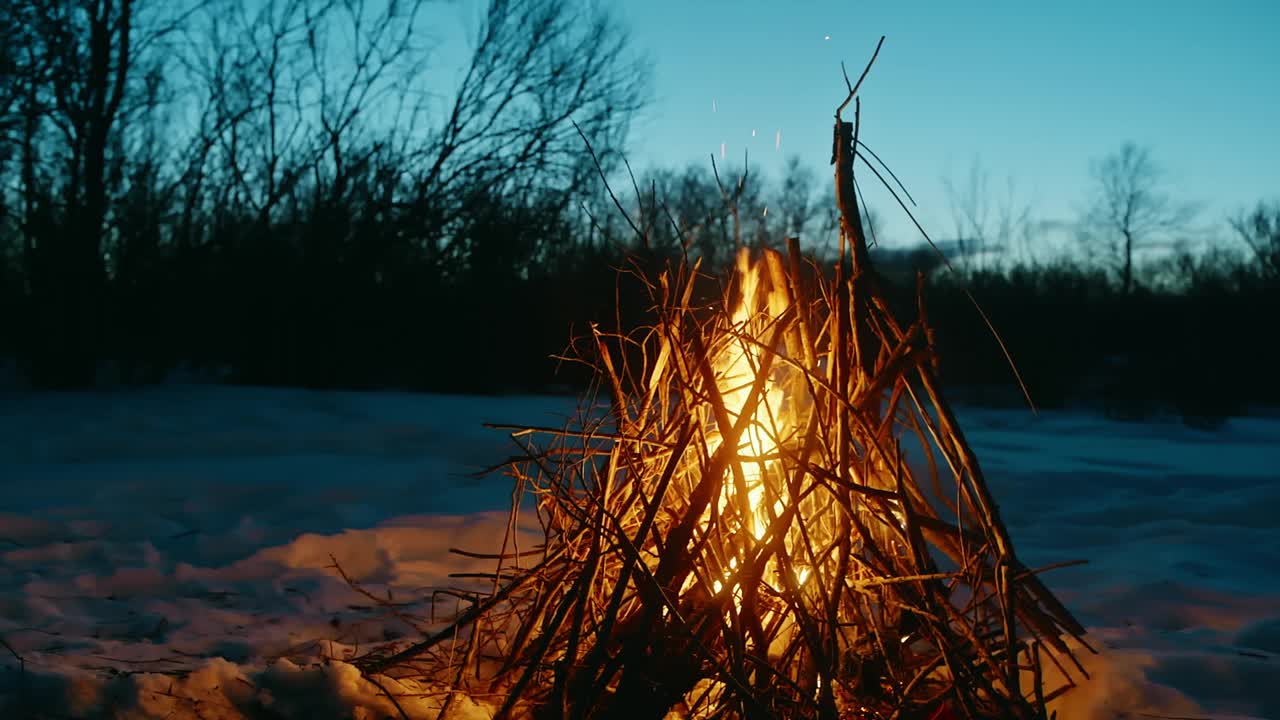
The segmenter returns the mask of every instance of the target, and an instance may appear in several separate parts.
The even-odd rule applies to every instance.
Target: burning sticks
[[[693,305],[697,265],[678,265],[650,280],[655,320],[642,336],[595,334],[593,360],[613,399],[606,418],[585,419],[574,428],[520,434],[526,454],[508,467],[520,493],[533,497],[545,540],[538,555],[507,553],[495,571],[495,590],[443,632],[391,658],[366,662],[366,669],[393,674],[409,660],[468,691],[502,696],[501,717],[588,718],[1045,718],[1045,702],[1066,688],[1044,688],[1040,665],[1046,657],[1063,672],[1074,660],[1065,640],[1084,631],[1016,556],[976,459],[938,389],[923,306],[914,323],[900,323],[880,297],[852,190],[856,129],[837,118],[836,170],[844,230],[843,261],[831,279],[803,261],[794,239],[787,254],[741,251],[721,301],[704,310]]]

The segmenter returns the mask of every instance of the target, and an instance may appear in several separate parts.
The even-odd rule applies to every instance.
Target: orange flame
[[[719,515],[737,514],[737,508],[750,508],[740,527],[754,541],[763,541],[772,520],[784,512],[788,501],[778,473],[780,444],[796,432],[798,424],[793,399],[787,397],[784,381],[787,368],[774,367],[740,437],[736,451],[743,476],[746,497],[744,504],[737,496],[741,491],[730,476],[725,478],[718,501]],[[738,298],[728,315],[728,325],[712,358],[717,388],[730,422],[737,425],[745,411],[754,382],[761,371],[766,352],[781,350],[765,347],[773,326],[788,309],[791,301],[785,289],[768,285],[765,262],[753,262],[749,250],[741,249],[736,260]],[[723,578],[712,580],[712,592],[719,593],[738,568],[737,558],[730,558]],[[710,453],[715,454],[724,439],[718,430],[708,438]],[[810,572],[805,568],[795,568],[797,584],[803,584]],[[770,574],[778,570],[770,567]]]

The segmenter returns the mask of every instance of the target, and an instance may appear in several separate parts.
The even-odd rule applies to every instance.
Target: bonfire
[[[651,325],[626,335],[595,330],[586,355],[611,399],[606,414],[586,412],[569,428],[526,428],[513,434],[524,453],[506,467],[517,483],[512,532],[499,555],[491,592],[469,596],[472,605],[436,634],[396,653],[365,658],[365,672],[447,678],[459,692],[499,699],[498,717],[577,718],[1046,718],[1046,704],[1081,672],[1068,644],[1084,630],[1016,555],[976,458],[940,391],[923,297],[912,322],[899,321],[883,301],[869,256],[854,185],[858,125],[840,117],[858,90],[853,84],[836,117],[835,167],[841,227],[840,260],[828,271],[804,259],[796,239],[787,240],[786,251],[741,249],[717,303],[695,303],[701,267],[687,259],[646,280],[655,308]],[[518,547],[514,530],[520,517],[535,517],[542,537],[537,547]],[[1045,687],[1049,663],[1061,685]]]

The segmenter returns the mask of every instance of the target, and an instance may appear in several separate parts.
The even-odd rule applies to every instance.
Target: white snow
[[[491,563],[450,554],[449,548],[492,551],[508,521],[510,483],[500,476],[472,477],[513,450],[503,432],[484,429],[482,421],[557,425],[576,408],[574,399],[549,397],[474,397],[187,386],[97,393],[49,394],[0,389],[0,717],[23,707],[50,717],[361,718],[435,717],[449,690],[444,684],[405,687],[381,678],[401,707],[344,661],[376,642],[413,639],[458,607],[457,599],[441,595],[432,607],[431,589],[479,584],[447,575],[491,569]],[[1086,658],[1095,679],[1064,699],[1059,718],[1163,717],[1280,718],[1280,419],[1234,419],[1221,431],[1201,432],[1170,422],[1121,424],[1082,414],[967,410],[960,415],[1022,557],[1031,567],[1084,557],[1090,564],[1049,572],[1046,581],[1091,630],[1091,641],[1103,654]],[[393,615],[349,587],[333,568],[335,561],[349,576],[397,605]],[[455,696],[450,717],[488,717],[484,704]]]

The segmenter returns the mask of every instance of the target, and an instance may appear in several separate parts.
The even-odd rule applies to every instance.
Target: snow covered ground
[[[345,584],[333,564],[410,613],[430,615],[430,589],[460,584],[446,575],[490,566],[449,553],[448,548],[490,550],[505,527],[510,487],[503,478],[469,476],[510,454],[504,434],[481,427],[483,421],[548,424],[573,411],[572,399],[537,397],[490,398],[188,386],[85,394],[0,393],[0,716],[11,717],[19,703],[38,717],[382,718],[401,712],[342,660],[372,642],[412,637],[415,630]],[[969,410],[960,413],[1022,557],[1031,566],[1083,557],[1091,564],[1055,571],[1045,579],[1087,625],[1102,655],[1089,659],[1095,679],[1060,708],[1062,718],[1172,717],[1280,719],[1280,419],[1236,419],[1216,433],[1193,430],[1175,423],[1119,424],[1086,415]],[[410,718],[428,716],[441,700],[437,687],[399,701]],[[480,707],[458,706],[460,717],[484,717]],[[440,600],[437,612],[453,610],[453,600]]]

